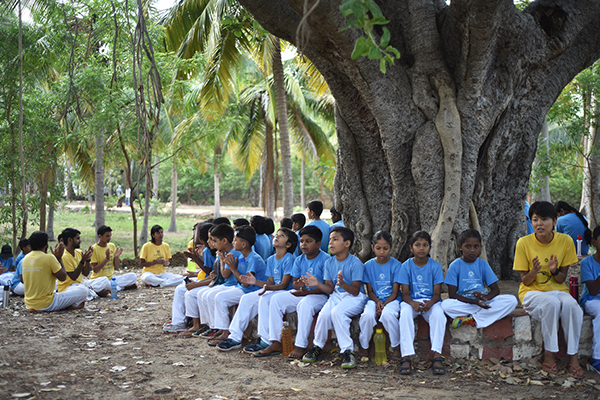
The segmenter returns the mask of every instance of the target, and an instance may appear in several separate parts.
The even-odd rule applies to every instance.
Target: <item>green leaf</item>
[[[368,54],[368,58],[371,59],[381,59],[382,57],[382,53],[379,47],[373,46],[371,46],[369,51]]]
[[[386,72],[386,63],[385,59],[381,59],[380,62],[380,68],[381,72],[385,74]]]
[[[383,35],[380,42],[380,46],[384,48],[388,45],[390,38],[390,31],[386,28],[384,26],[383,31]]]
[[[362,37],[357,40],[353,52],[351,56],[351,59],[355,59],[361,56],[368,55],[371,47],[371,43],[367,41],[367,39],[363,37]]]
[[[387,52],[391,52],[399,59],[401,56],[399,51],[395,48],[391,46],[389,46],[384,50]]]

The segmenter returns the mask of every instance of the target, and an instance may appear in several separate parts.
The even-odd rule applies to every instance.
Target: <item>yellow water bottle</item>
[[[375,358],[374,360],[377,365],[381,365],[382,363],[387,361],[386,346],[386,337],[381,328],[377,328],[374,336],[375,352]]]
[[[282,337],[281,341],[283,350],[283,355],[288,357],[293,350],[293,341],[291,327],[290,327],[288,322],[286,320],[284,323],[283,321],[282,333]]]

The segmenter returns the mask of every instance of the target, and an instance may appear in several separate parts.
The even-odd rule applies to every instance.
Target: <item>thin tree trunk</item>
[[[22,195],[21,204],[23,216],[22,221],[22,230],[21,237],[23,238],[27,237],[28,210],[27,209],[26,181],[25,172],[25,165],[23,151],[23,99],[22,101],[23,93],[23,60],[22,37],[22,5],[21,0],[18,1],[18,17],[19,23],[18,36],[19,72],[19,155],[21,172]]]
[[[54,235],[54,214],[55,212],[54,201],[50,200],[49,204],[48,217],[46,232],[48,236],[48,240],[50,241],[54,241],[55,240]]]
[[[172,201],[171,210],[171,217],[169,226],[168,231],[171,232],[177,232],[176,216],[177,204],[177,166],[175,160],[173,159],[172,171],[171,192],[171,203]]]
[[[11,157],[10,191],[11,195],[11,211],[12,233],[13,250],[17,248],[17,233],[18,229],[17,224],[17,194],[18,188],[16,182],[16,177],[17,175],[14,157]],[[7,110],[6,117],[8,126],[9,126],[11,138],[11,155],[16,153],[15,145],[16,141],[15,138],[14,125],[12,122],[10,117],[11,113],[13,98],[13,86],[11,85],[7,103]]]
[[[119,142],[126,161],[124,175],[125,173],[125,190],[130,189],[131,194],[130,201],[130,206],[133,224],[133,241],[134,257],[138,257],[137,229],[137,218],[133,200],[133,192],[132,171],[133,161],[129,157],[128,153],[125,148],[121,133],[119,128],[117,128],[119,137]]]
[[[274,186],[274,168],[273,145],[273,132],[272,125],[265,118],[266,133],[265,131],[266,148],[267,166],[265,180],[264,210],[267,217],[273,218],[274,214],[274,197],[275,193]]]
[[[217,146],[214,152],[213,172],[214,182],[214,217],[217,218],[221,216],[220,207],[220,166],[221,152],[221,148]]]
[[[159,182],[159,163],[160,159],[157,153],[154,158],[153,177],[153,193],[152,198],[156,200],[158,200]]]
[[[303,158],[301,162],[301,190],[300,188],[301,194],[301,207],[305,207],[307,203],[306,204],[305,195],[305,168],[306,164],[304,158]]]
[[[144,212],[143,219],[143,225],[140,234],[140,240],[139,242],[142,247],[148,240],[149,215],[150,204],[151,192],[151,184],[146,181],[145,186],[144,184],[145,189],[144,196],[144,204],[143,208]],[[152,176],[149,173],[145,174],[146,180]],[[133,204],[133,201],[130,202]]]
[[[534,163],[534,172],[533,181],[539,185],[539,190],[535,191],[532,196],[532,201],[546,201],[551,202],[551,198],[549,188],[549,176],[545,172],[549,170],[549,129],[547,121],[544,122],[538,141],[538,149]],[[539,171],[539,175],[535,172]]]
[[[272,59],[273,81],[276,99],[277,117],[277,121],[279,128],[279,140],[281,152],[282,174],[283,198],[283,216],[291,216],[293,212],[293,184],[291,158],[291,153],[287,115],[287,99],[281,55],[280,41],[277,37]]]
[[[101,128],[97,133],[95,139],[96,151],[95,174],[95,220],[93,226],[97,228],[105,224],[104,177],[105,179],[104,156],[104,150],[105,144],[104,133]]]
[[[67,185],[66,192],[66,197],[67,201],[70,201],[73,197],[73,188],[72,184],[71,169],[70,162],[68,159],[66,165],[67,178],[66,187]]]
[[[600,203],[600,141],[597,136],[598,132],[598,123],[600,123],[600,105],[598,104],[596,96],[591,95],[589,98],[590,101],[589,110],[593,109],[593,113],[589,113],[590,117],[590,121],[586,127],[587,133],[584,137],[584,174],[582,188],[581,212],[585,215],[591,227],[597,226],[598,220],[598,214]]]

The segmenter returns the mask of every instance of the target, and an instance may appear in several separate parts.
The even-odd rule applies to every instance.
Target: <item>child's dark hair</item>
[[[408,242],[409,246],[411,246],[419,239],[424,239],[431,245],[432,242],[431,237],[428,232],[424,231],[417,231],[409,238]]]
[[[240,226],[235,232],[235,236],[237,239],[241,239],[245,241],[249,244],[249,247],[251,247],[255,244],[256,240],[256,234],[255,229],[251,226]]]
[[[386,241],[390,246],[391,247],[392,246],[392,242],[393,240],[391,235],[388,231],[380,230],[375,233],[372,238],[371,244],[373,245],[378,241],[382,239]]]
[[[43,250],[46,245],[47,247],[48,241],[48,236],[46,232],[40,231],[34,231],[29,238],[29,242],[32,250]]]
[[[557,214],[562,210],[563,210],[569,213],[575,213],[577,217],[581,220],[585,228],[583,238],[588,245],[591,243],[592,233],[589,227],[588,222],[582,214],[575,208],[570,205],[564,201],[557,201],[554,206],[555,210]]]
[[[230,243],[232,243],[234,236],[234,231],[232,227],[226,224],[220,224],[212,227],[209,232],[211,236],[212,236],[220,240],[224,238]]]
[[[280,227],[291,229],[292,229],[293,225],[293,221],[291,218],[285,217],[281,219],[280,223]]]
[[[217,217],[212,221],[214,225],[226,224],[227,225],[231,226],[231,222],[228,218],[224,217]]]
[[[275,231],[275,225],[273,219],[269,217],[265,217],[264,224],[265,222],[265,232],[263,232],[267,235],[272,235]]]
[[[247,219],[243,218],[238,218],[233,221],[233,225],[237,227],[238,228],[242,226],[249,226],[250,224],[250,223]]]
[[[198,237],[204,241],[204,243],[208,243],[208,236],[210,229],[215,225],[211,223],[202,223],[197,225],[196,226],[195,233],[194,237],[197,239]]]
[[[319,200],[312,200],[307,204],[307,208],[311,211],[319,218],[322,213],[324,208],[323,203]]]
[[[80,232],[79,230],[72,228],[66,228],[62,231],[61,236],[66,247],[67,244],[69,239],[74,239]]]
[[[155,240],[153,236],[154,234],[159,232],[159,231],[163,229],[160,225],[156,225],[152,226],[150,234],[151,234],[151,241],[154,245],[155,244]]]
[[[300,237],[304,235],[308,235],[309,237],[313,239],[317,242],[321,242],[323,238],[323,234],[321,230],[317,227],[313,225],[308,225],[300,230],[299,233]]]
[[[600,235],[600,225],[599,225],[595,227],[592,234],[592,237],[595,241]]]
[[[252,226],[255,230],[257,235],[265,234],[266,226],[266,222],[265,217],[258,215],[256,215],[251,217],[250,222],[250,226]]]
[[[18,244],[18,247],[22,250],[26,247],[30,245],[30,243],[28,239],[26,238],[22,239],[21,238]]]
[[[458,240],[458,245],[459,247],[463,245],[466,240],[470,238],[474,238],[478,240],[481,245],[482,239],[480,234],[478,230],[472,229],[468,229],[460,233]]]
[[[339,221],[343,219],[342,218],[341,214],[337,211],[335,207],[332,207],[330,208],[331,218],[334,223]]]
[[[529,217],[531,220],[534,214],[540,217],[545,218],[549,218],[556,219],[557,215],[556,211],[554,207],[550,202],[542,201],[538,201],[531,204],[529,211]]]
[[[351,243],[350,248],[352,247],[354,240],[354,234],[352,230],[346,227],[336,226],[330,230],[330,234],[335,232],[340,234],[345,242],[346,241],[350,241]]]
[[[297,247],[298,243],[298,237],[295,232],[294,233],[291,229],[284,227],[282,227],[277,230],[282,232],[287,236],[287,240],[286,244],[290,242],[290,247],[287,248],[287,252],[293,254]]]
[[[293,223],[297,223],[300,227],[301,230],[304,226],[306,222],[306,216],[302,213],[296,213],[291,216],[291,221],[292,219]]]
[[[109,226],[105,225],[101,225],[97,230],[97,234],[98,236],[102,236],[107,232],[112,232],[112,230]]]

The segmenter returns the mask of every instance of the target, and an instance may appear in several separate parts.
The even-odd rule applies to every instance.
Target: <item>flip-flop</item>
[[[254,353],[254,355],[252,356],[259,358],[268,357],[282,354],[282,352],[280,351],[275,351],[267,353],[263,353],[259,351],[260,352]]]
[[[215,347],[220,343],[228,339],[225,338],[217,337],[218,338],[213,338],[208,341],[208,345],[211,347]]]
[[[180,336],[185,337],[193,337],[193,334],[197,332],[196,330],[187,330],[189,331],[181,332],[179,334]]]
[[[557,364],[555,363],[551,365],[546,363],[543,363],[542,366],[542,370],[550,374],[558,374]]]
[[[567,366],[567,370],[573,377],[580,378],[584,376],[584,372],[582,368],[580,367],[576,367],[571,364],[568,364]]]

